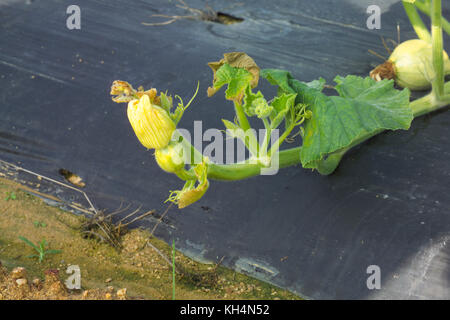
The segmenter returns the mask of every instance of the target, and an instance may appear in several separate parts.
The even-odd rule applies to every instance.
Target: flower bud
[[[258,118],[262,119],[267,117],[272,113],[274,108],[268,105],[267,101],[262,97],[258,98],[253,101],[250,109]]]
[[[151,103],[148,95],[144,95],[138,100],[136,99],[129,102],[127,111],[129,120],[138,139],[147,149],[160,149],[166,147],[170,142],[172,135],[176,128],[174,123],[166,111],[160,107]]]
[[[166,147],[162,149],[157,149],[155,153],[155,158],[159,166],[165,171],[171,173],[175,173],[183,169],[185,164],[183,154],[183,149],[181,143],[173,144],[171,143]]]

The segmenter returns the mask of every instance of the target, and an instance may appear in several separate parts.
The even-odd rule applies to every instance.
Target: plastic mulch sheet
[[[391,0],[295,1],[288,0],[208,1],[214,10],[244,19],[241,23],[227,25],[200,19],[180,19],[162,26],[146,26],[140,23],[165,22],[166,18],[150,17],[155,14],[180,15],[195,14],[176,6],[176,1],[149,0],[141,1],[77,1],[81,11],[81,30],[69,30],[66,25],[68,1],[41,1],[1,0],[0,6],[0,159],[16,166],[0,162],[0,172],[64,203],[67,208],[76,212],[87,211],[93,206],[111,213],[122,205],[129,208],[117,216],[123,217],[139,207],[141,211],[156,209],[157,213],[132,225],[152,229],[166,208],[169,190],[181,189],[182,183],[177,177],[164,173],[154,162],[153,153],[140,146],[126,116],[126,105],[112,102],[108,91],[113,80],[125,80],[136,86],[154,87],[189,100],[200,80],[200,92],[178,126],[194,132],[194,121],[201,120],[202,129],[223,128],[222,119],[233,119],[233,107],[220,94],[208,99],[205,90],[211,84],[212,74],[206,62],[219,60],[225,52],[244,51],[254,58],[260,67],[287,69],[298,79],[308,81],[323,77],[331,84],[336,75],[354,74],[364,76],[382,60],[366,52],[369,48],[387,57],[380,36],[397,40],[397,23],[403,40],[415,37],[400,2]],[[348,152],[334,174],[326,177],[298,166],[283,169],[275,176],[261,176],[237,182],[211,181],[210,189],[201,200],[183,210],[171,207],[154,234],[170,242],[175,239],[177,248],[197,260],[217,262],[223,257],[222,264],[285,288],[308,298],[351,299],[450,299],[450,249],[447,242],[450,237],[450,165],[449,161],[450,111],[444,110],[414,120],[410,131],[384,132]],[[64,183],[59,169],[69,170],[80,176],[86,184],[82,193],[34,175],[15,166]],[[367,6],[378,4],[382,10],[380,31],[366,28]],[[370,290],[367,286],[368,266],[377,265],[381,272],[381,289]],[[189,7],[206,10],[205,1],[189,0]],[[275,92],[265,81],[260,88]],[[448,2],[443,14],[450,16]]]

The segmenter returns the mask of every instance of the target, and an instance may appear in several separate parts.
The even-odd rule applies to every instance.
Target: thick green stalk
[[[246,131],[252,128],[251,127],[243,109],[242,105],[238,102],[234,101],[235,111],[240,127],[245,131]]]
[[[438,100],[434,94],[431,93],[410,103],[410,106],[413,112],[415,118],[420,116],[437,110],[448,105],[450,102],[443,100]],[[450,95],[450,82],[444,83],[444,96]]]
[[[419,38],[425,41],[430,42],[431,42],[431,36],[427,28],[423,22],[419,14],[418,13],[414,4],[403,1],[404,8],[415,31]]]
[[[180,179],[185,181],[189,180],[196,179],[195,173],[191,171],[188,171],[184,169],[181,170],[175,173]]]
[[[253,176],[257,176],[261,174],[261,170],[268,167],[266,167],[260,163],[249,161],[243,161],[243,162],[232,164],[226,165],[212,164],[212,163],[208,165],[208,178],[218,180],[240,180],[248,178]],[[279,168],[282,168],[298,164],[300,163],[300,147],[290,149],[281,151],[278,153],[279,159]]]
[[[248,119],[244,111],[242,106],[239,102],[235,101],[234,102],[235,112],[240,126],[246,134],[251,128]],[[256,145],[257,150],[256,150],[258,155],[259,151],[259,145],[255,136],[251,131],[250,134],[246,136],[245,141],[243,141],[246,147],[250,150],[249,144],[252,145],[250,144]],[[254,141],[250,141],[247,139],[250,139]]]
[[[432,32],[432,54],[433,68],[435,73],[435,77],[432,83],[432,91],[436,96],[438,100],[443,96],[444,92],[444,71],[443,48],[442,21],[441,19],[442,17],[441,0],[432,0],[431,26]]]
[[[260,149],[260,151],[258,155],[259,157],[263,157],[267,155],[267,151],[271,136],[272,132],[272,130],[267,118],[264,118],[263,121],[265,129],[265,135],[263,143]]]

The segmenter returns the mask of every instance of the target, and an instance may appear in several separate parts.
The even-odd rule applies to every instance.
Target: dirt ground
[[[85,239],[80,232],[87,219],[46,205],[42,200],[23,191],[20,185],[8,180],[0,179],[0,300],[5,299],[172,299],[173,291],[172,279],[171,248],[166,243],[151,236],[148,231],[138,229],[130,230],[120,238],[122,248],[118,249],[94,239]],[[176,272],[175,299],[300,299],[293,294],[279,288],[213,264],[200,264],[176,252],[175,257]],[[81,290],[70,290],[63,284],[70,275],[65,272],[70,265],[78,265],[81,273]],[[36,253],[34,249],[18,237],[23,237],[36,244],[45,239],[47,243],[46,250],[61,250],[47,254],[40,263],[38,257],[28,257]]]

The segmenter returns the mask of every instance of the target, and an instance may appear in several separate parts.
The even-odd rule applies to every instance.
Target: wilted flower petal
[[[135,95],[137,91],[127,82],[125,81],[117,80],[112,83],[110,94],[114,96],[112,99],[114,102],[119,103],[129,102],[137,97]]]
[[[195,167],[194,171],[197,177],[198,184],[195,188],[195,180],[187,181],[182,190],[172,191],[169,197],[168,201],[170,201],[178,204],[178,207],[181,209],[186,207],[199,200],[205,194],[209,187],[209,182],[207,179],[207,164],[204,162]]]

